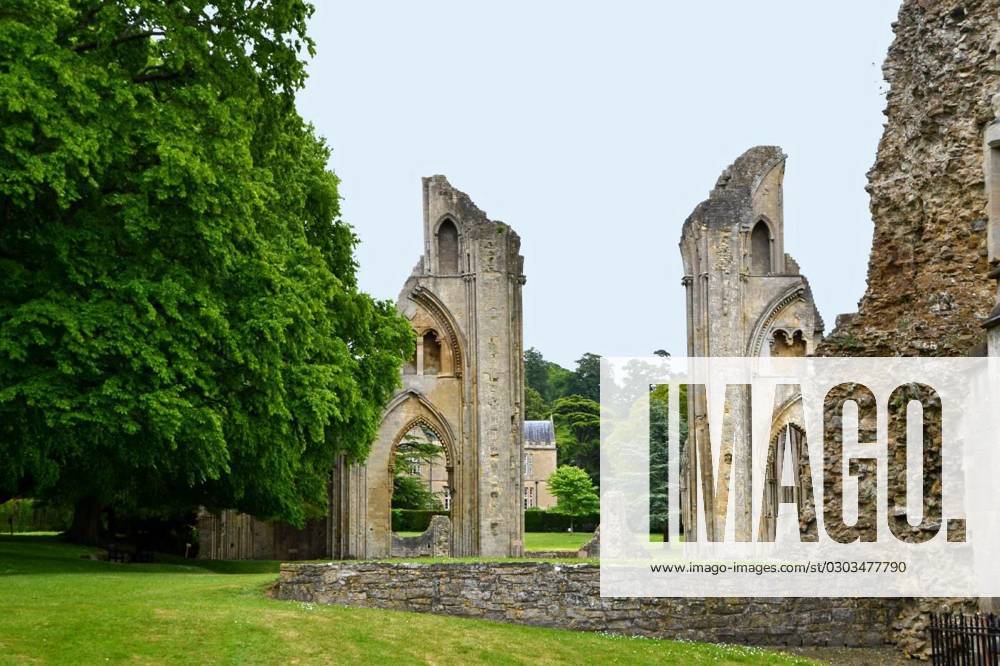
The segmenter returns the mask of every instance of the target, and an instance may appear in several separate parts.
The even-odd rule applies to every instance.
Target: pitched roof
[[[531,421],[525,420],[523,427],[524,440],[526,444],[555,446],[556,438],[553,423],[549,420],[535,420]]]

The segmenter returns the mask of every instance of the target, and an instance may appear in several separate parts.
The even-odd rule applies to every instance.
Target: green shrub
[[[72,510],[43,504],[31,499],[16,499],[0,504],[0,532],[7,533],[13,525],[13,532],[60,531],[64,531],[68,528],[72,518]]]
[[[599,512],[592,513],[574,517],[553,511],[548,511],[541,509],[526,509],[524,513],[525,532],[567,532],[572,524],[575,531],[580,532],[591,532],[595,530],[600,520]]]

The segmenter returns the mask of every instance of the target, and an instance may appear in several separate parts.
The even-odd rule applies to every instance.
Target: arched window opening
[[[396,446],[394,453],[393,478],[390,506],[395,509],[450,511],[452,500],[452,493],[449,481],[449,469],[444,447],[434,431],[419,423],[409,429]],[[412,531],[412,526],[396,524],[393,531]]]
[[[802,330],[797,330],[789,336],[787,332],[783,330],[774,331],[771,348],[771,356],[778,357],[806,357],[806,344]]]
[[[455,224],[450,220],[445,220],[439,227],[437,232],[439,272],[443,274],[454,274],[459,272],[459,252],[458,233]]]
[[[780,503],[796,503],[801,517],[806,490],[803,475],[808,471],[802,469],[803,458],[806,445],[802,429],[790,424],[783,427],[776,436],[768,455],[765,477],[766,491],[761,512],[760,536],[762,541],[775,541],[778,509]],[[789,469],[792,478],[788,479],[785,473]],[[793,485],[785,484],[789,479]],[[786,455],[791,457],[786,461]]]
[[[751,233],[751,274],[756,275],[766,275],[770,274],[772,270],[771,257],[771,245],[770,232],[766,223],[761,219],[754,227]]]
[[[426,332],[423,336],[422,342],[423,358],[423,375],[435,375],[439,374],[441,367],[441,345],[438,340],[436,332],[432,330]]]

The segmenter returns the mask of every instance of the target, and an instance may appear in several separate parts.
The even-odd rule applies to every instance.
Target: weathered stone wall
[[[412,564],[373,562],[283,565],[273,594],[279,599],[433,613],[587,631],[604,631],[648,637],[764,645],[877,646],[888,642],[887,630],[898,609],[895,600],[804,598],[707,599],[683,598],[618,599],[600,597],[598,566],[587,564],[558,564],[529,562]]]
[[[993,117],[990,101],[1000,85],[997,57],[1000,41],[999,0],[959,2],[904,0],[894,29],[895,37],[882,70],[890,87],[885,112],[887,120],[875,162],[868,175],[874,231],[867,286],[856,314],[838,316],[836,330],[818,347],[818,356],[954,356],[983,353],[981,325],[991,306],[994,286],[987,280],[986,211],[982,146],[984,129]],[[895,641],[907,655],[928,657],[929,643],[926,633],[927,612],[945,605],[971,610],[975,600],[918,599],[908,601],[895,622]]]
[[[445,516],[436,515],[432,517],[430,524],[424,532],[416,536],[405,537],[392,533],[391,552],[392,557],[448,557],[451,553],[451,542],[452,532],[450,519]]]
[[[948,1],[904,0],[894,30],[896,34],[883,68],[889,88],[885,113],[887,120],[874,165],[868,175],[874,233],[867,288],[856,315],[838,318],[838,326],[821,347],[818,355],[964,355],[984,339],[980,325],[990,309],[993,286],[986,279],[986,206],[982,144],[984,127],[994,118],[989,101],[1000,85],[1000,71],[997,64],[1000,1],[994,0]]]

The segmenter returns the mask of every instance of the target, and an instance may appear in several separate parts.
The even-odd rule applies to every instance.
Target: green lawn
[[[533,532],[525,534],[525,550],[536,551],[558,550],[577,551],[593,537],[593,533],[585,532]]]
[[[399,612],[320,606],[271,600],[262,594],[274,578],[272,563],[209,563],[197,567],[179,560],[150,565],[124,565],[90,561],[88,549],[62,544],[55,537],[0,536],[0,663],[226,663],[433,663],[437,664],[498,663],[550,664],[592,662],[625,663],[808,663],[754,649],[636,639],[516,626],[492,622]]]

